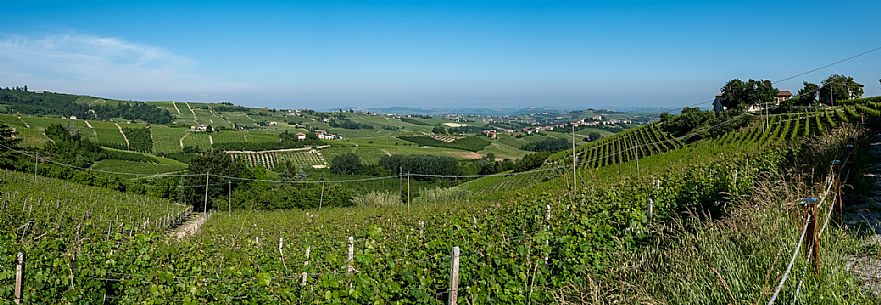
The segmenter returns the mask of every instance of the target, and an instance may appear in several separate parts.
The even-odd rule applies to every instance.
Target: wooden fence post
[[[351,274],[354,270],[353,263],[353,255],[354,257],[353,248],[353,237],[349,236],[348,239],[347,243],[348,249],[347,262],[347,272]]]
[[[548,239],[545,240],[545,248],[549,247],[550,233],[550,225],[551,207],[548,203],[546,206],[546,211],[545,216],[546,226],[545,231],[549,233]],[[549,253],[546,253],[544,257],[544,262],[546,266],[548,263],[549,257]]]
[[[457,304],[458,294],[459,270],[459,260],[460,250],[458,246],[454,246],[452,250],[451,262],[450,285],[450,289],[448,297],[448,305],[453,305]]]
[[[648,223],[650,226],[653,222],[653,206],[654,202],[652,198],[647,198],[647,209],[646,214]]]
[[[817,225],[818,223],[818,200],[815,198],[809,198],[803,202],[805,202],[806,212],[806,217],[808,218],[807,231],[805,237],[805,246],[804,250],[806,253],[811,252],[811,259],[814,266],[814,270],[815,274],[819,274],[820,268],[819,248],[818,231]]]
[[[309,267],[309,260],[311,250],[311,246],[307,246],[306,253],[306,259],[304,262],[304,269]],[[306,271],[303,271],[301,275],[301,285],[306,285],[308,275]]]
[[[16,304],[21,304],[23,301],[23,287],[24,283],[25,261],[25,254],[22,252],[18,252],[17,257],[16,275],[16,279],[14,291],[14,300]]]

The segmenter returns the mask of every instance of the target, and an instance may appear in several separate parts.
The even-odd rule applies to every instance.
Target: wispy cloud
[[[151,99],[190,99],[202,96],[215,96],[219,93],[243,88],[243,86],[217,80],[198,73],[197,60],[157,47],[133,42],[118,38],[84,34],[60,34],[37,38],[19,35],[0,37],[0,86],[28,84],[30,88],[98,95]]]

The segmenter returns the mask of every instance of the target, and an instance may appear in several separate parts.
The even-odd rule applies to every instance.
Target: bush
[[[355,174],[361,171],[363,166],[359,156],[354,153],[345,153],[334,156],[330,163],[330,171],[335,174],[346,175],[350,175]]]
[[[550,137],[545,139],[538,141],[525,144],[520,147],[521,150],[536,152],[552,152],[564,150],[570,148],[572,144],[568,141],[564,139],[554,137]]]

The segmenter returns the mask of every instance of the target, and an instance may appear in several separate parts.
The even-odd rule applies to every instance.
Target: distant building
[[[192,125],[190,126],[190,130],[193,132],[207,132],[208,130],[208,126],[205,124],[200,124],[198,125]]]
[[[485,136],[490,137],[494,139],[498,138],[497,137],[497,131],[495,130],[483,130],[482,132]]]
[[[326,140],[330,140],[335,139],[338,137],[334,135],[326,132],[325,130],[317,130],[316,129],[315,134],[319,139]]]
[[[297,138],[298,141],[302,141],[306,140],[306,134],[305,134],[301,132],[296,134]]]
[[[777,105],[779,105],[783,102],[792,98],[793,94],[789,91],[782,90],[778,92],[779,93],[775,96],[776,104]]]

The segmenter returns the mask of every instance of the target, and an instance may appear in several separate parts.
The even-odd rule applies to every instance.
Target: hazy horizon
[[[227,101],[251,107],[323,109],[400,107],[485,108],[571,107],[576,108],[674,108],[710,101],[725,81],[733,78],[777,80],[820,67],[881,45],[875,39],[881,20],[875,17],[881,3],[866,1],[842,5],[817,1],[780,3],[748,2],[729,3],[624,1],[619,2],[521,1],[370,1],[317,1],[258,3],[220,2],[210,6],[172,1],[108,3],[33,2],[7,3],[0,13],[0,85],[130,100]],[[876,52],[778,84],[779,89],[796,92],[804,81],[818,82],[833,73],[850,75],[865,86],[865,95],[881,95],[877,67],[881,66],[881,52]]]

